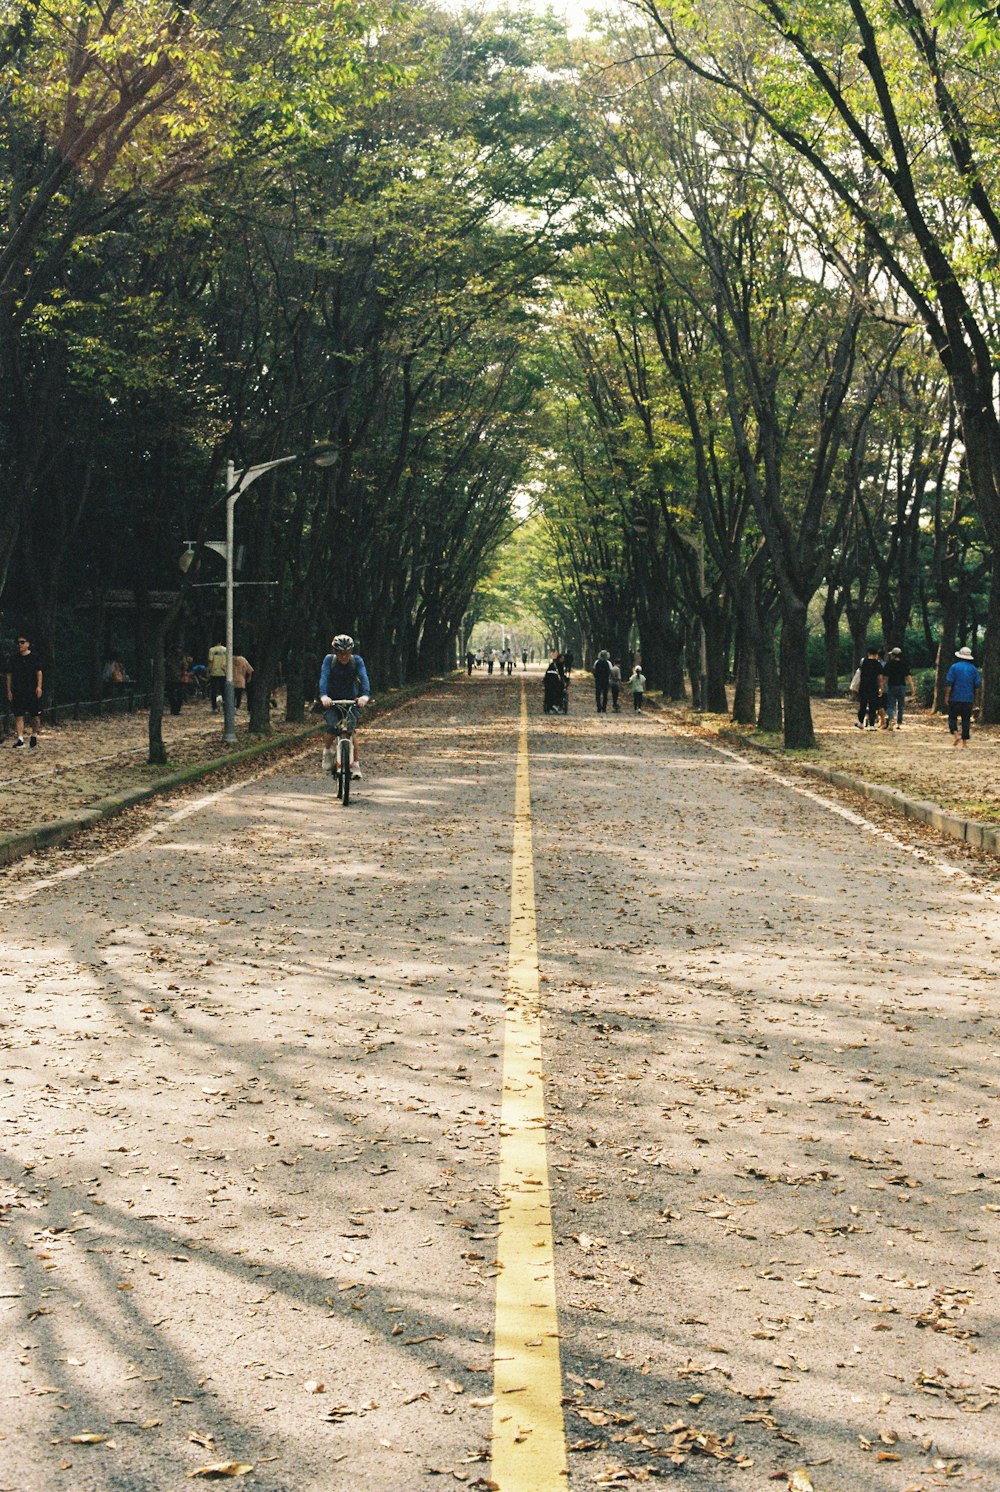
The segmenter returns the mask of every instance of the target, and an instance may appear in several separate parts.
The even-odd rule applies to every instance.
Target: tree
[[[735,11],[694,12],[689,6],[637,0],[652,23],[662,55],[723,90],[809,167],[863,236],[866,251],[903,290],[920,319],[950,381],[960,421],[972,493],[993,550],[1000,544],[1000,412],[995,401],[996,253],[1000,245],[1000,182],[995,169],[996,26],[988,12],[959,3],[946,7],[944,27],[936,11],[916,0],[836,0],[829,6],[761,0]],[[984,718],[1000,720],[1000,576],[992,588],[985,660]],[[969,67],[970,52],[978,55],[979,66]]]

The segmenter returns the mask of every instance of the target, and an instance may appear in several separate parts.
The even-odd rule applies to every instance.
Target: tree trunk
[[[148,725],[148,765],[165,765],[168,759],[162,733],[165,691],[165,637],[176,616],[176,612],[172,610],[166,614],[151,628],[149,640],[151,649],[150,703]]]
[[[781,647],[781,671],[784,712],[784,746],[790,749],[814,749],[816,744],[810,705],[807,645],[808,641],[807,611],[804,605],[787,606],[783,608]]]
[[[305,723],[306,676],[305,655],[305,646],[301,639],[293,639],[286,667],[286,695],[285,718],[288,723]]]
[[[849,610],[849,623],[851,635],[852,659],[852,671],[866,654],[868,635],[868,623],[870,619],[870,613],[865,612],[860,614],[856,611]]]
[[[936,673],[933,708],[936,713],[944,713],[945,676],[953,661],[956,648],[960,602],[958,597],[949,593],[941,599],[940,637],[936,661]]]
[[[661,598],[654,592],[654,604],[650,606],[640,604],[638,620],[639,648],[642,659],[642,668],[647,680],[647,689],[663,691],[665,697],[672,699],[684,698],[684,694],[681,640],[676,629],[667,618],[671,614],[656,604]],[[624,674],[630,655],[627,647],[621,658]]]
[[[258,654],[258,661],[252,680],[252,688],[250,692],[249,733],[256,736],[265,736],[271,734],[270,715],[270,702],[276,681],[282,640],[279,638],[264,648],[262,655]]]
[[[752,725],[756,723],[756,670],[753,649],[748,637],[745,623],[737,616],[735,684],[732,717],[735,724]]]
[[[982,706],[980,717],[983,723],[1000,723],[1000,565],[994,565],[991,577],[985,635],[983,645],[981,669],[983,674]]]
[[[756,651],[756,661],[759,684],[759,700],[757,726],[759,732],[767,734],[781,734],[783,729],[782,697],[779,671],[776,662],[773,641],[766,636]]]
[[[697,710],[700,706],[700,637],[697,621],[691,621],[685,629],[684,650],[687,674],[690,682],[690,699],[692,707]]]
[[[705,642],[706,648],[706,690],[707,698],[704,702],[707,712],[722,714],[728,713],[728,702],[726,689],[727,657],[725,642],[725,629],[720,609],[714,608],[706,628]]]
[[[926,655],[930,656],[934,649],[934,635],[930,620],[929,601],[925,574],[921,571],[919,578],[919,605]]]
[[[835,587],[829,586],[823,612],[824,640],[824,698],[837,698],[839,693],[840,651],[840,628],[841,606],[837,603]]]
[[[760,586],[761,559],[748,569],[737,593],[741,622],[752,653],[760,694],[757,716],[757,729],[763,733],[780,734],[782,727],[781,688],[774,647],[774,607],[766,608],[761,605]]]

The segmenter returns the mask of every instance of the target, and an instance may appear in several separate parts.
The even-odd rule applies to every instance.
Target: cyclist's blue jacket
[[[371,695],[371,689],[363,658],[357,654],[353,654],[350,664],[341,666],[334,654],[328,654],[323,661],[319,682],[319,693],[320,699],[325,696],[334,700],[355,699],[362,695]]]

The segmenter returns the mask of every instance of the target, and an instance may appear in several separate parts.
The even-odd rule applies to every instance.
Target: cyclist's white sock
[[[323,747],[322,764],[324,770],[330,770],[334,762],[333,750],[329,747]]]

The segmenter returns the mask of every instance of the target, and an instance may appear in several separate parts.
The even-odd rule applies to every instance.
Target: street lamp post
[[[223,698],[223,742],[228,745],[236,744],[235,715],[234,662],[234,511],[237,500],[253,481],[278,467],[301,460],[300,456],[292,455],[237,471],[232,461],[227,462],[226,486],[225,589],[226,614],[225,619],[226,670]]]
[[[315,446],[307,453],[287,456],[239,470],[229,460],[226,471],[226,536],[223,542],[200,541],[225,559],[225,612],[226,672],[223,695],[223,740],[225,744],[235,744],[235,697],[233,667],[234,645],[234,512],[236,502],[249,485],[263,475],[281,466],[309,460],[318,467],[332,466],[338,458],[337,446],[327,443]],[[180,567],[185,573],[190,567],[194,553],[194,545],[189,541],[187,551],[181,558]]]

